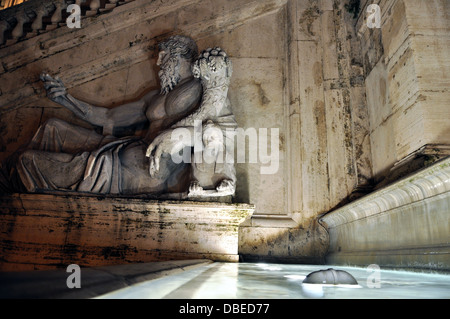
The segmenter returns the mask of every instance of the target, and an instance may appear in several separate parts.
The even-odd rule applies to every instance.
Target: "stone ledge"
[[[328,227],[335,227],[342,224],[347,223],[391,210],[392,209],[406,205],[450,191],[450,157],[441,161],[430,167],[375,192],[323,216],[320,220],[327,223]]]
[[[450,271],[450,247],[448,239],[450,220],[450,158],[446,158],[427,168],[332,212],[327,214],[320,219],[327,227],[330,238],[330,246],[326,257],[327,263],[337,264],[358,265],[378,264],[394,268],[416,268],[426,270],[435,270]]]
[[[296,227],[300,224],[294,220],[291,216],[287,215],[265,214],[253,214],[250,219],[246,220],[241,226],[246,227],[259,227],[282,228],[292,228]]]
[[[253,205],[186,201],[161,201],[138,198],[117,198],[102,196],[34,194],[15,194],[0,196],[0,243],[3,253],[0,270],[15,270],[46,269],[66,266],[73,263],[88,267],[129,263],[160,261],[183,259],[209,259],[215,261],[238,261],[238,226],[255,211]]]

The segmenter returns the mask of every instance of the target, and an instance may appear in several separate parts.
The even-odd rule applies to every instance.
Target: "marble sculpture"
[[[231,138],[237,125],[227,96],[232,70],[231,60],[221,48],[209,48],[198,55],[196,42],[189,37],[177,35],[169,38],[160,44],[157,65],[161,68],[158,74],[162,89],[151,91],[137,101],[112,108],[107,108],[91,105],[70,95],[59,78],[42,73],[40,77],[51,100],[65,107],[93,126],[102,128],[103,134],[56,119],[47,120],[38,130],[30,143],[17,152],[2,165],[1,187],[4,192],[72,191],[102,194],[150,194],[158,196],[165,194],[182,193],[192,196],[222,196],[234,194],[236,182],[234,162],[224,160],[224,156],[234,151],[226,148],[226,140]],[[143,125],[148,129],[145,136],[120,136],[120,132]],[[200,140],[201,148],[194,148]],[[184,160],[175,161],[180,155]],[[198,157],[198,149],[203,156]]]

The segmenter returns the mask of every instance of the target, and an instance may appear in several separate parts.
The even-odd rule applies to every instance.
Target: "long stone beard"
[[[167,62],[161,65],[161,70],[157,73],[160,79],[161,85],[161,89],[160,94],[166,94],[172,90],[180,81],[179,66],[178,60],[175,58],[170,58]]]

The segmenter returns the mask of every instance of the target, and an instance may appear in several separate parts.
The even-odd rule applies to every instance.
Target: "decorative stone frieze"
[[[26,38],[32,37],[44,32],[66,25],[66,18],[71,15],[67,11],[67,7],[72,4],[80,5],[81,10],[81,19],[85,17],[91,17],[106,11],[114,9],[116,6],[135,0],[108,0],[104,1],[96,0],[31,0],[18,5],[0,11],[0,46],[8,46]]]

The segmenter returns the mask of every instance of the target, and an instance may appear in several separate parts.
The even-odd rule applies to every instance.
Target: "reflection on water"
[[[214,263],[167,277],[141,283],[100,297],[101,298],[144,298],[223,299],[255,299],[259,298],[270,299],[338,298],[342,299],[349,298],[353,299],[368,298],[378,299],[389,298],[450,298],[450,275],[417,273],[413,272],[381,270],[376,277],[379,282],[374,285],[371,276],[372,272],[365,268],[313,265],[267,264],[257,263]],[[303,284],[302,282],[309,273],[331,267],[337,270],[344,270],[353,275],[358,282],[358,285],[329,285]]]

